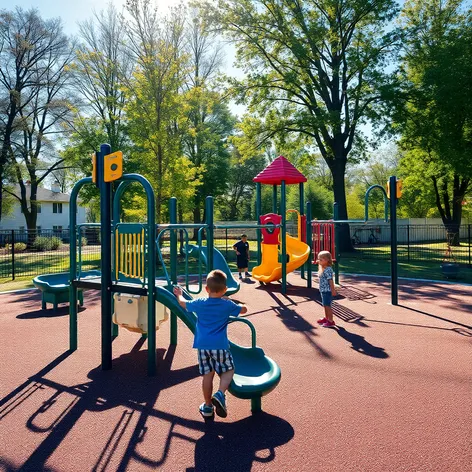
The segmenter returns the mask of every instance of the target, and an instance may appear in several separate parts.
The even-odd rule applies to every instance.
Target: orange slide
[[[257,280],[264,283],[268,283],[282,279],[282,265],[278,260],[278,246],[275,244],[262,244],[262,264],[253,268],[252,277]],[[286,237],[286,250],[288,257],[288,261],[286,266],[287,270],[287,274],[299,268],[308,260],[310,253],[310,247],[306,244],[298,239],[288,235]]]

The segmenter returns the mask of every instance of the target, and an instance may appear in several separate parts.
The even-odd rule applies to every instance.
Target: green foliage
[[[402,167],[408,171],[406,180],[411,190],[405,194],[411,206],[421,210],[421,214],[432,214],[425,209],[432,197],[446,226],[460,224],[463,201],[472,180],[472,161],[469,156],[472,145],[472,65],[470,59],[472,52],[472,10],[465,10],[465,2],[458,0],[410,0],[404,7],[404,28],[408,32],[407,51],[404,58],[400,78],[402,84],[393,103],[395,127],[402,135],[401,146],[407,151],[402,162]]]
[[[33,249],[40,251],[49,251],[58,249],[62,243],[61,239],[57,237],[43,237],[39,236],[34,240],[33,245]]]
[[[27,249],[27,245],[25,243],[19,242],[14,244],[14,248],[15,252],[22,252],[26,250]],[[6,244],[5,247],[8,251],[11,251],[12,249],[12,245],[10,244]]]
[[[246,73],[246,79],[230,81],[234,95],[241,101],[248,104],[250,113],[246,120],[245,132],[253,146],[264,147],[272,141],[279,152],[289,139],[300,139],[307,150],[315,145],[329,166],[334,178],[333,188],[340,207],[340,217],[347,217],[344,198],[344,176],[347,162],[359,160],[365,153],[365,145],[357,127],[368,119],[373,120],[379,118],[376,106],[381,97],[381,91],[390,88],[390,78],[385,69],[386,63],[399,41],[398,31],[389,24],[397,12],[397,4],[392,0],[369,1],[357,0],[349,2],[327,0],[300,2],[289,0],[222,0],[214,13],[226,34],[236,43],[237,63]]]

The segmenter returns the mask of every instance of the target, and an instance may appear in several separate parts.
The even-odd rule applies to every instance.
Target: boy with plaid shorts
[[[187,301],[182,295],[182,290],[179,286],[174,288],[174,293],[178,300],[181,307],[195,313],[197,317],[197,322],[193,347],[198,350],[198,360],[200,372],[203,376],[202,383],[204,402],[199,409],[203,417],[213,417],[215,409],[218,416],[227,417],[226,399],[225,394],[232,380],[234,373],[234,363],[229,347],[229,343],[227,335],[227,327],[230,316],[236,316],[247,312],[247,308],[224,297],[227,289],[226,284],[226,276],[221,270],[214,270],[209,273],[206,280],[206,289],[208,297]],[[212,396],[213,382],[215,372],[220,376],[219,390]]]

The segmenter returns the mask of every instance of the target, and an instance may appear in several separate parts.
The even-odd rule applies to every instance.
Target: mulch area
[[[278,283],[264,288],[255,283],[245,283],[235,298],[249,305],[248,317],[257,328],[258,345],[282,367],[282,381],[276,390],[263,399],[263,414],[250,416],[250,402],[229,397],[229,417],[205,423],[196,409],[201,402],[200,383],[191,334],[180,321],[178,347],[169,347],[169,322],[158,333],[158,376],[149,379],[146,374],[147,346],[138,335],[122,330],[113,344],[114,358],[112,371],[100,370],[100,318],[98,293],[85,293],[86,308],[79,313],[79,350],[68,353],[68,307],[63,307],[56,313],[40,310],[39,292],[0,295],[0,471],[183,471],[459,471],[472,470],[472,389],[471,385],[472,287],[434,283],[400,282],[400,306],[389,305],[389,282],[383,279],[344,278],[334,305],[336,329],[319,328],[315,321],[322,313],[317,290],[307,290],[298,276],[290,274],[288,295],[282,295]],[[230,338],[249,345],[247,326],[230,325]]]

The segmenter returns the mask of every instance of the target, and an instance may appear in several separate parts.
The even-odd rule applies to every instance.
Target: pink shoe
[[[326,322],[329,321],[325,318],[320,318],[322,319],[318,319],[317,322],[318,324],[322,325]]]
[[[333,327],[335,326],[335,322],[333,321],[326,320],[322,325],[322,327],[329,328],[329,327]]]

